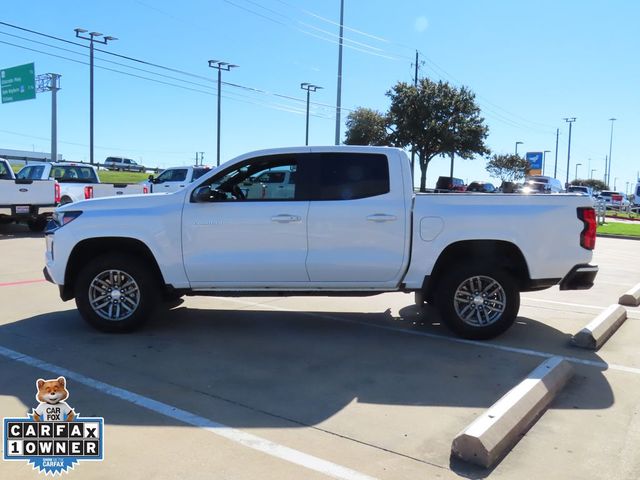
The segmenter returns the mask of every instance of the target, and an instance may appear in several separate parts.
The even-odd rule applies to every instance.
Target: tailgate
[[[0,205],[7,205],[24,206],[28,205],[45,206],[55,205],[55,180],[0,180]]]
[[[138,184],[106,184],[102,183],[92,185],[93,189],[93,198],[100,198],[114,196],[128,195],[141,194],[145,193],[145,186]]]

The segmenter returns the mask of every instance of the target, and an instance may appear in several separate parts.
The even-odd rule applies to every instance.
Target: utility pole
[[[39,93],[51,91],[51,97],[52,101],[51,106],[51,162],[57,162],[57,92],[60,88],[60,79],[61,75],[53,73],[47,73],[36,77],[37,84],[36,91]]]
[[[107,45],[109,41],[117,40],[117,38],[112,36],[103,36],[103,34],[98,32],[88,32],[88,30],[80,28],[74,29],[77,38],[83,39],[89,41],[90,57],[90,164],[94,165],[94,43],[99,43],[105,45]],[[82,36],[86,33],[90,36]]]
[[[542,175],[544,176],[545,171],[546,159],[546,153],[550,153],[550,151],[546,150],[544,150],[543,154],[543,158]]]
[[[572,123],[576,121],[576,117],[572,117],[568,118],[564,118],[565,122],[569,123],[569,130],[568,145],[567,166],[566,179],[566,183],[565,187],[569,185],[569,177],[570,161],[571,141],[572,127]]]
[[[416,48],[415,57],[415,64],[414,83],[414,87],[418,88],[417,87],[418,81],[419,57],[419,53],[417,49]],[[411,166],[411,174],[412,180],[414,177],[415,155],[415,146],[412,146],[410,166]]]
[[[344,0],[341,0],[340,13],[339,43],[338,64],[337,90],[336,113],[335,141],[335,145],[340,145],[340,135],[341,103],[342,70],[343,35],[344,19]]]
[[[558,152],[559,132],[559,128],[557,128],[556,137],[555,159],[554,172],[554,178],[557,178],[557,172],[558,156]]]
[[[524,143],[521,141],[516,141],[515,144],[515,154],[517,157],[518,153],[518,145],[520,145]]]
[[[614,122],[618,119],[614,118],[610,118],[609,121],[611,121],[610,145],[607,174],[606,172],[606,175],[609,182],[610,180],[611,169],[612,147],[612,142],[613,134]]]
[[[308,147],[309,141],[309,120],[310,98],[310,93],[315,92],[319,89],[322,89],[323,87],[307,83],[301,83],[300,88],[307,91],[306,98],[306,126],[305,143]]]
[[[209,60],[208,64],[210,68],[218,69],[217,80],[217,150],[217,166],[221,165],[220,164],[220,143],[221,121],[221,91],[222,79],[221,75],[223,70],[225,71],[229,71],[233,68],[237,68],[239,65],[231,64],[227,63],[216,60]]]

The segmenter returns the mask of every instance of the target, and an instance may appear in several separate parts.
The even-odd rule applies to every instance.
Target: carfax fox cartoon
[[[56,379],[47,380],[39,379],[36,382],[37,390],[36,399],[40,402],[36,409],[33,410],[33,419],[36,421],[73,421],[76,415],[74,409],[68,405],[65,401],[69,396],[69,392],[66,388],[66,379],[61,376]]]

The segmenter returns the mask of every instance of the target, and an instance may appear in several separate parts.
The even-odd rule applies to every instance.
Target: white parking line
[[[337,479],[352,480],[376,480],[367,475],[259,437],[227,426],[192,413],[112,385],[102,382],[67,369],[21,353],[0,346],[0,356],[33,367],[48,371],[125,401],[165,416],[202,429],[241,445]]]
[[[457,337],[450,337],[417,330],[411,330],[366,322],[342,318],[324,313],[302,312],[298,310],[285,308],[267,304],[251,302],[228,297],[224,297],[225,300],[234,302],[252,307],[269,308],[276,311],[295,312],[301,315],[327,319],[335,321],[363,326],[412,335],[427,337],[454,343],[470,345],[543,358],[559,357],[576,364],[599,368],[606,370],[607,369],[636,374],[640,374],[640,368],[630,367],[622,365],[612,364],[602,361],[595,361],[533,350],[481,341],[470,340]]]

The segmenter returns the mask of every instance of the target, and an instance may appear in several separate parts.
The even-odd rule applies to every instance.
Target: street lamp
[[[611,164],[612,144],[613,132],[614,122],[618,119],[614,118],[610,118],[609,121],[611,121],[610,145],[609,156],[608,164],[608,168],[605,173],[607,180],[605,183],[609,183],[610,179],[611,169]]]
[[[518,153],[518,145],[520,145],[524,143],[521,141],[516,141],[515,144],[515,154],[517,157]]]
[[[74,29],[77,38],[83,39],[89,41],[90,55],[90,148],[90,163],[94,165],[94,43],[99,43],[105,45],[107,45],[109,41],[117,40],[117,38],[112,36],[103,36],[103,34],[98,32],[88,32],[88,30],[81,28]],[[82,35],[88,33],[88,36]]]
[[[565,122],[569,123],[569,129],[568,148],[567,163],[566,182],[567,186],[569,183],[569,177],[570,161],[571,139],[572,127],[572,123],[576,121],[576,117],[569,117],[564,119]]]
[[[301,83],[300,88],[307,91],[306,114],[306,126],[305,145],[308,145],[309,135],[309,118],[310,96],[310,92],[315,92],[319,89],[322,89],[323,87],[307,83]]]
[[[591,179],[593,179],[593,173],[598,170],[596,169],[591,169],[590,178]]]
[[[217,108],[217,166],[221,165],[220,164],[220,143],[221,121],[221,83],[222,85],[221,75],[222,71],[229,71],[233,68],[237,68],[238,65],[231,64],[224,62],[216,60],[209,60],[207,65],[211,68],[214,68],[218,70],[217,79],[217,95],[218,99]]]
[[[582,165],[581,163],[577,163],[575,167],[575,179],[577,180],[578,177],[577,176],[578,167]]]
[[[550,153],[550,151],[548,150],[544,150],[543,155],[543,162],[542,175],[544,175],[545,171],[546,157],[546,153]]]

